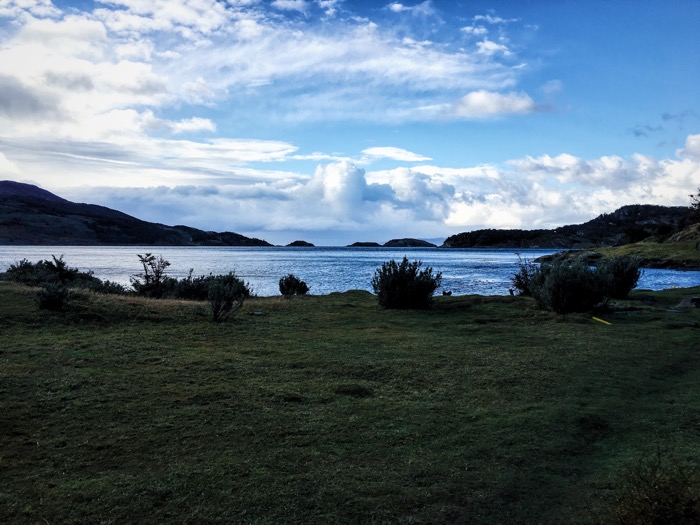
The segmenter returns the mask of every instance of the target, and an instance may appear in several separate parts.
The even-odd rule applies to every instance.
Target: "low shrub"
[[[588,311],[605,300],[609,287],[607,276],[579,261],[573,262],[562,261],[553,263],[541,265],[540,269],[530,278],[530,287],[533,295],[540,307],[562,314]]]
[[[165,295],[178,299],[203,301],[208,299],[210,286],[215,278],[213,275],[193,277],[193,269],[190,269],[188,276],[186,278],[178,280],[173,278],[168,278],[164,287],[166,291]]]
[[[603,522],[620,525],[696,525],[700,523],[700,481],[697,470],[683,465],[677,460],[666,458],[658,454],[652,458],[639,461],[628,467],[619,481],[614,494],[614,499],[610,515]]]
[[[66,287],[88,289],[101,293],[122,294],[126,293],[126,289],[120,284],[108,281],[103,281],[96,277],[91,271],[82,272],[75,268],[70,268],[62,256],[58,258],[54,254],[51,261],[43,259],[33,264],[25,258],[11,265],[6,272],[6,279],[31,286],[45,286],[57,284]]]
[[[434,275],[431,267],[420,270],[422,263],[418,261],[409,262],[405,256],[401,263],[391,260],[383,264],[380,268],[376,270],[371,283],[380,305],[386,308],[399,309],[422,309],[429,308],[433,301],[434,292],[440,287],[443,275],[439,272]]]
[[[233,315],[242,308],[244,302],[250,295],[250,291],[247,285],[232,272],[226,275],[214,276],[210,279],[208,293],[208,297],[211,308],[212,318],[213,322],[220,322]]]
[[[69,295],[69,290],[64,284],[57,282],[53,283],[46,283],[37,293],[35,297],[36,302],[39,308],[55,311],[60,311],[64,309]]]
[[[637,286],[638,281],[641,276],[640,263],[639,259],[629,256],[621,256],[606,260],[598,265],[597,271],[606,277],[608,281],[608,296],[615,299],[626,299],[631,291]]]
[[[296,295],[306,295],[310,289],[305,282],[292,274],[288,274],[280,279],[279,286],[280,293],[286,298],[290,298]]]

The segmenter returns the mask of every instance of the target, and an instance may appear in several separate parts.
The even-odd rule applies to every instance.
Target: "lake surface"
[[[291,272],[309,285],[311,294],[325,294],[353,289],[371,290],[371,280],[375,270],[391,258],[399,261],[405,256],[412,260],[419,260],[443,274],[443,290],[450,290],[456,295],[474,294],[485,295],[508,295],[511,276],[518,271],[518,254],[531,260],[555,250],[465,249],[416,248],[373,248],[321,247],[307,248],[285,247],[137,247],[0,246],[0,271],[4,271],[12,264],[26,258],[32,262],[62,255],[69,266],[85,271],[91,270],[99,278],[130,285],[130,277],[143,271],[136,254],[151,253],[162,256],[172,264],[168,269],[168,275],[181,278],[186,276],[191,268],[195,275],[222,274],[232,271],[249,283],[254,293],[260,296],[279,295],[278,281],[283,276]],[[638,288],[654,290],[700,285],[700,272],[645,269]]]

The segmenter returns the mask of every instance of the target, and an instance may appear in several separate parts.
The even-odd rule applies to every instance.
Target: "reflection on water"
[[[368,248],[216,247],[76,247],[54,246],[0,246],[0,271],[4,271],[11,264],[25,258],[32,262],[62,255],[69,265],[84,271],[91,270],[97,277],[128,285],[130,277],[142,271],[136,254],[152,253],[162,256],[170,262],[169,275],[180,278],[185,277],[192,268],[195,275],[220,274],[232,271],[249,283],[256,294],[262,296],[279,295],[278,280],[290,272],[307,282],[313,295],[353,289],[371,290],[371,280],[375,270],[384,262],[392,259],[399,260],[405,256],[412,260],[419,260],[443,274],[443,289],[450,290],[455,294],[507,295],[511,284],[509,279],[517,270],[518,254],[529,259],[552,253],[554,250],[526,250],[486,249],[392,248]],[[653,290],[700,285],[700,272],[647,269],[643,273],[638,287]]]

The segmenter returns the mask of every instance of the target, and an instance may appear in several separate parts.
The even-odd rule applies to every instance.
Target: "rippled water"
[[[69,265],[84,271],[91,270],[97,277],[129,285],[129,277],[139,273],[141,269],[137,254],[151,253],[162,256],[170,262],[169,275],[184,278],[192,268],[195,275],[220,274],[232,271],[249,283],[256,294],[262,296],[279,295],[278,280],[290,272],[307,282],[313,295],[353,289],[371,290],[371,280],[375,270],[384,262],[392,259],[399,260],[405,256],[412,260],[419,260],[443,274],[443,290],[451,290],[454,294],[507,295],[510,287],[510,278],[517,270],[517,252],[508,249],[370,248],[321,247],[309,248],[275,247],[133,247],[0,246],[0,271],[6,270],[9,265],[25,258],[32,262],[62,255]],[[639,288],[655,290],[677,287],[700,286],[700,271],[644,270]],[[521,256],[531,259],[554,252],[551,250],[519,250]]]

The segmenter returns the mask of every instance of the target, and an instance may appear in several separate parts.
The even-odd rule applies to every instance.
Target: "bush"
[[[532,296],[533,279],[537,276],[539,269],[538,265],[526,258],[522,259],[519,253],[518,255],[518,265],[519,269],[518,273],[514,274],[511,280],[514,289],[518,291],[518,295],[525,296]]]
[[[289,274],[279,280],[279,288],[280,292],[284,297],[289,298],[296,295],[307,295],[309,288],[306,283],[292,274]]]
[[[36,294],[35,299],[39,308],[55,311],[59,311],[63,309],[69,296],[69,290],[64,284],[58,283],[47,283]]]
[[[549,264],[542,264],[538,272],[530,278],[530,287],[533,295],[540,307],[562,314],[588,311],[605,299],[609,288],[609,282],[606,275],[591,268],[579,261],[573,262],[562,261]]]
[[[211,307],[213,322],[220,322],[234,314],[242,308],[245,299],[250,296],[250,291],[247,285],[243,281],[236,277],[234,273],[230,273],[226,275],[211,277],[208,293],[208,297]]]
[[[655,457],[637,462],[628,468],[619,483],[614,496],[614,506],[606,523],[622,525],[696,525],[700,523],[700,493],[697,471],[687,468],[675,460],[665,459],[658,453]]]
[[[136,292],[140,295],[157,298],[163,297],[167,284],[171,284],[165,274],[166,270],[171,264],[161,256],[156,257],[149,252],[144,255],[137,254],[143,268],[143,273],[132,277],[131,280],[132,286]]]
[[[422,264],[419,260],[410,263],[405,256],[399,265],[393,260],[384,263],[380,268],[376,270],[371,283],[380,305],[386,308],[401,309],[424,309],[431,307],[434,292],[441,284],[443,275],[439,272],[434,275],[431,267],[420,270]]]
[[[108,281],[103,281],[93,275],[91,271],[83,272],[71,267],[63,260],[63,256],[58,258],[52,256],[53,261],[45,260],[32,263],[25,259],[11,265],[6,272],[7,279],[31,286],[41,286],[45,287],[50,284],[59,284],[66,287],[87,289],[102,293],[123,294],[127,291],[122,285]]]
[[[608,296],[615,299],[623,299],[627,298],[631,290],[635,288],[641,275],[640,264],[638,258],[627,256],[622,256],[609,259],[599,264],[597,270],[608,279]]]
[[[193,277],[193,269],[190,269],[188,276],[186,278],[178,280],[173,278],[167,278],[164,288],[166,289],[165,295],[178,299],[203,301],[208,299],[208,295],[210,286],[214,277],[214,275]]]

